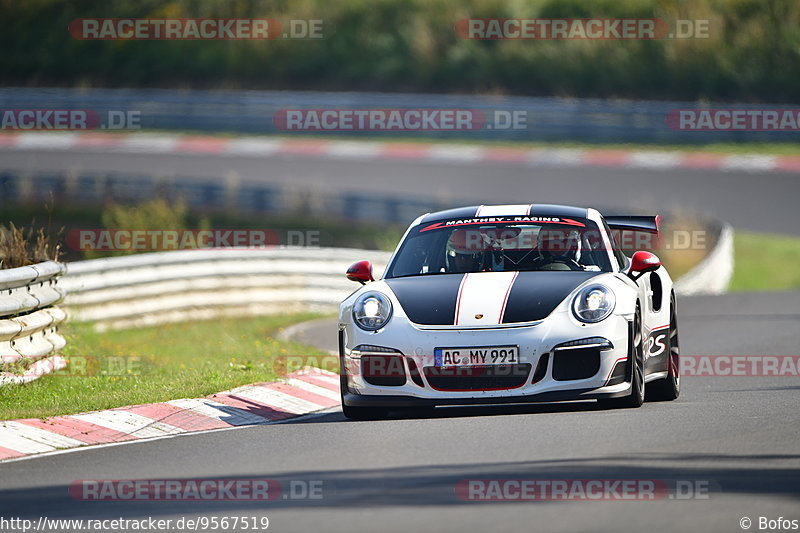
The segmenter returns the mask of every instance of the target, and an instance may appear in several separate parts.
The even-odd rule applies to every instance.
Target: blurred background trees
[[[65,86],[276,89],[505,94],[548,96],[791,103],[800,100],[800,3],[795,0],[501,0],[254,0],[213,1],[209,0],[85,0],[77,3],[58,0],[0,0],[0,18],[6,26],[0,37],[3,54],[0,84],[7,86]],[[81,41],[72,38],[67,28],[72,19],[93,17],[228,18],[324,19],[326,38],[322,40],[228,41]],[[710,19],[710,38],[645,41],[472,41],[459,38],[453,29],[457,19],[466,18],[583,18],[590,17],[661,18],[671,24],[677,19]]]

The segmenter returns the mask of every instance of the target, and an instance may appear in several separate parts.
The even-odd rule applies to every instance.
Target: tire
[[[670,308],[669,339],[669,343],[670,351],[667,365],[668,367],[668,373],[667,377],[650,383],[647,389],[647,401],[671,401],[677,399],[680,394],[680,354],[678,333],[677,312],[674,293],[671,297]]]
[[[644,368],[644,342],[642,330],[642,326],[641,313],[638,304],[634,318],[633,331],[633,339],[631,339],[632,375],[631,393],[624,397],[599,400],[599,404],[606,408],[638,408],[644,403],[645,395]]]

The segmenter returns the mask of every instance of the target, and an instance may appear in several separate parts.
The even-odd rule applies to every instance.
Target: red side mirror
[[[372,265],[369,261],[359,261],[349,267],[346,273],[347,279],[364,284],[368,282],[374,281]]]
[[[654,271],[661,267],[661,261],[655,254],[645,251],[637,251],[632,257],[629,275],[632,279],[636,279],[645,273]],[[638,273],[639,274],[634,276],[634,273]]]

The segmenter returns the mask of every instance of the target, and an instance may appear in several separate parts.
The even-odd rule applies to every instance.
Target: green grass
[[[784,236],[743,232],[736,231],[734,238],[734,273],[729,287],[730,291],[756,291],[800,289],[800,269],[796,267],[800,262],[800,239]]]
[[[207,225],[213,228],[236,229],[247,229],[260,228],[275,231],[285,244],[287,231],[318,231],[318,244],[322,247],[344,247],[374,250],[393,251],[410,220],[399,220],[394,224],[381,223],[367,224],[355,224],[351,221],[327,217],[311,217],[302,213],[239,214],[228,211],[208,209],[189,213],[184,224],[186,228],[198,229]],[[49,208],[39,203],[4,205],[0,225],[10,222],[35,228],[43,228],[50,237],[50,242],[60,242],[63,261],[78,261],[87,258],[84,253],[73,249],[66,242],[66,237],[72,230],[104,228],[102,206],[72,206],[68,204],[60,204]],[[96,252],[96,256],[109,256],[109,252]]]
[[[250,383],[275,380],[285,367],[285,361],[279,356],[317,355],[323,352],[297,343],[277,341],[273,336],[283,327],[319,316],[310,314],[292,315],[190,323],[97,333],[90,324],[68,324],[61,330],[69,343],[63,352],[73,363],[73,370],[43,377],[29,384],[0,388],[1,419],[38,418],[145,403],[200,397]],[[83,362],[89,371],[83,372]]]

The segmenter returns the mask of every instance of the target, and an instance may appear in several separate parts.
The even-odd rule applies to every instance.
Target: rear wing
[[[654,216],[606,216],[604,217],[610,229],[624,231],[631,231],[651,233],[659,234],[660,218],[659,214]]]

